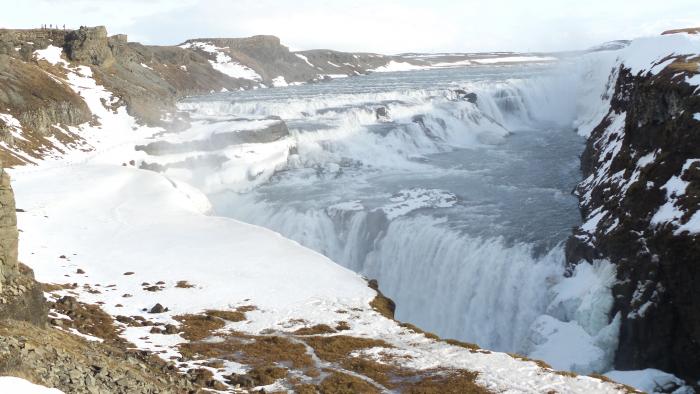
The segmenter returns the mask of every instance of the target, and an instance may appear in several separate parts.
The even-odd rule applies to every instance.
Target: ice
[[[642,391],[652,394],[670,392],[669,390],[674,390],[673,393],[680,394],[691,394],[695,392],[693,389],[685,385],[684,381],[671,374],[655,369],[650,368],[643,370],[621,371],[614,370],[606,373],[604,375],[613,380],[630,386]]]
[[[616,269],[614,265],[606,261],[599,261],[592,265],[584,262],[577,265],[571,277],[565,278],[551,288],[553,298],[546,310],[547,315],[542,315],[533,323],[529,337],[528,353],[530,357],[541,359],[551,364],[554,368],[586,374],[594,372],[603,372],[609,369],[613,362],[614,350],[617,346],[620,319],[616,318],[610,321],[608,315],[613,305],[612,286],[615,281]]]
[[[0,387],[2,391],[7,393],[36,394],[62,394],[63,391],[53,388],[47,388],[47,387],[35,384],[21,378],[9,376],[0,376]]]

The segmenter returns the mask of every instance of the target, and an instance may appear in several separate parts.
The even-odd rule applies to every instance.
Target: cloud
[[[414,51],[550,51],[585,48],[606,41],[658,33],[669,28],[700,25],[700,8],[695,5],[696,0],[638,0],[633,3],[625,0],[590,0],[585,2],[561,0],[533,0],[526,2],[499,0],[433,0],[429,2],[414,0],[301,0],[293,1],[271,0],[152,0],[70,0],[30,1],[0,0],[0,24],[16,27],[38,26],[42,23],[66,24],[70,26],[105,24],[112,33],[125,32],[134,40],[152,44],[176,44],[193,37],[231,37],[270,34],[278,35],[288,46],[296,49],[331,48],[340,50],[391,53]]]

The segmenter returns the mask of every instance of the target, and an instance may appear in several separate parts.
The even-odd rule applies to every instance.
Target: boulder
[[[114,58],[110,49],[106,28],[104,26],[90,27],[81,26],[78,30],[72,31],[67,34],[65,39],[64,50],[70,60],[78,62],[91,64],[96,66],[109,67],[114,63]]]

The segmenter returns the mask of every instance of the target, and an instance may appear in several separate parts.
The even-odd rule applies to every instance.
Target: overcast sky
[[[294,49],[328,48],[349,51],[370,51],[383,53],[467,51],[553,51],[585,48],[610,40],[657,34],[668,28],[700,26],[700,0],[527,0],[354,0],[132,0],[0,0],[0,27],[24,28],[38,26],[43,23],[77,27],[81,25],[107,25],[110,34],[127,33],[130,40],[151,44],[177,44],[189,38],[208,37],[239,37],[260,34],[279,35],[283,43]]]

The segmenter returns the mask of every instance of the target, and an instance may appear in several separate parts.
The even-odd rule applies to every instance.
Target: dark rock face
[[[82,27],[78,30],[72,31],[67,34],[65,38],[64,50],[70,60],[90,64],[97,66],[109,66],[115,61],[108,45],[107,29],[103,26],[99,26],[91,28]]]
[[[700,159],[700,123],[693,114],[700,112],[700,97],[696,87],[686,83],[686,77],[694,72],[683,57],[656,75],[632,75],[624,66],[620,68],[609,114],[593,132],[582,157],[582,168],[585,179],[577,188],[582,214],[587,224],[576,230],[567,243],[567,261],[574,265],[582,260],[607,259],[617,265],[617,283],[613,289],[615,300],[612,315],[619,313],[622,319],[619,345],[615,361],[616,370],[655,368],[696,380],[700,374],[700,234],[681,229],[700,209]],[[677,212],[673,220],[661,220],[659,212],[662,207]],[[671,184],[685,184],[685,190],[672,192]]]

